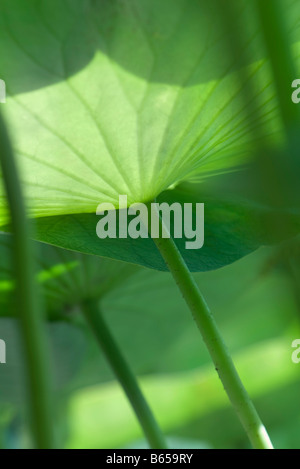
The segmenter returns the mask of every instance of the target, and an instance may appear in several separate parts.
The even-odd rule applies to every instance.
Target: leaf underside
[[[230,171],[248,161],[261,141],[277,147],[282,141],[282,128],[269,63],[266,58],[253,3],[249,0],[231,1],[232,15],[227,22],[220,12],[224,1],[186,0],[110,0],[0,0],[0,77],[6,81],[8,96],[7,103],[3,108],[17,157],[30,215],[38,220],[37,239],[71,249],[115,258],[164,270],[164,265],[152,242],[123,240],[100,242],[95,238],[96,208],[100,203],[111,202],[118,208],[119,195],[127,195],[129,203],[151,201],[160,194],[183,181],[201,180],[209,175]],[[234,218],[231,208],[219,202],[206,204],[206,245],[201,252],[185,252],[190,270],[208,270],[232,262],[256,248],[262,240],[250,237],[249,223]],[[299,66],[299,49],[296,45],[300,12],[297,1],[287,0],[285,11],[296,62]],[[8,215],[2,188],[0,197],[0,227],[8,223]],[[230,47],[234,39],[232,24],[242,24],[242,34],[233,54]]]

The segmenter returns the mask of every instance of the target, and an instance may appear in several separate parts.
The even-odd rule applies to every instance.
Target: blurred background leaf
[[[123,272],[123,277],[118,276],[112,288],[98,291],[105,317],[128,361],[141,379],[146,394],[159,420],[169,436],[195,439],[211,447],[243,447],[247,444],[241,436],[236,418],[228,406],[225,394],[211,366],[206,349],[199,341],[197,328],[190,320],[188,311],[169,274],[140,268],[126,277],[126,264],[111,262],[119,266],[118,273]],[[203,274],[195,274],[196,280],[210,304],[246,385],[270,431],[283,447],[298,447],[295,435],[298,410],[299,369],[291,360],[291,342],[300,335],[299,314],[291,285],[285,271],[274,260],[274,249],[264,248],[225,268]],[[141,435],[139,427],[103,356],[80,315],[80,282],[73,284],[73,274],[78,278],[87,261],[95,264],[94,273],[99,280],[102,259],[81,256],[79,264],[72,270],[61,270],[60,275],[43,283],[46,292],[52,281],[64,285],[59,304],[69,304],[73,294],[72,308],[63,309],[67,323],[55,321],[55,315],[48,327],[52,345],[52,358],[56,379],[57,406],[67,402],[68,412],[62,411],[60,426],[67,447],[116,447],[132,445]],[[23,412],[22,358],[19,353],[16,325],[14,319],[0,319],[0,334],[9,344],[7,365],[0,368],[1,375],[0,398],[2,405],[13,405],[17,416]],[[52,253],[49,264],[51,268],[58,256],[65,256],[66,266],[78,259],[78,254],[68,252]],[[20,435],[20,424],[12,434]],[[46,250],[55,248],[45,246]]]

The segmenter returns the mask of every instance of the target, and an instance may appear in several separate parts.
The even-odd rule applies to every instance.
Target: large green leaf
[[[93,236],[95,229],[93,216],[99,203],[112,202],[117,207],[120,194],[127,194],[128,203],[150,201],[164,191],[182,181],[200,179],[210,174],[231,170],[251,156],[259,141],[263,138],[273,145],[282,141],[282,133],[269,64],[266,58],[252,0],[232,1],[233,16],[226,23],[220,9],[225,6],[223,0],[138,0],[39,0],[0,0],[0,75],[6,82],[9,96],[4,109],[18,159],[31,216],[39,218],[38,239],[70,248],[131,261],[161,269],[164,265],[150,242],[141,258],[138,243],[119,242],[118,246],[102,247]],[[204,270],[228,263],[252,250],[259,242],[247,239],[240,253],[241,240],[235,248],[236,232],[231,235],[228,227],[226,253],[222,258],[208,246],[206,252],[193,253],[188,265],[194,270]],[[285,13],[291,32],[290,42],[296,43],[300,10],[297,1],[287,0]],[[238,21],[243,32],[232,55],[228,47],[234,38],[232,25]],[[0,224],[5,224],[8,218],[3,196],[0,205]],[[208,208],[208,224],[218,216],[213,203]],[[229,209],[228,226],[232,228],[231,214]],[[253,96],[258,111],[253,113]],[[222,226],[217,241],[224,235]],[[83,234],[87,227],[90,234]],[[295,45],[295,57],[299,55]]]

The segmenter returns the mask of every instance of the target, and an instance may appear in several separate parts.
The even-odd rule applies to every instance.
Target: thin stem
[[[270,153],[271,159],[265,159],[265,164],[261,167],[264,178],[264,192],[268,193],[272,204],[284,209],[299,206],[299,144],[300,108],[292,100],[292,84],[294,80],[299,78],[293,51],[294,46],[286,17],[286,3],[282,0],[255,0],[256,9],[260,22],[268,59],[269,59],[282,123],[285,134],[285,147],[280,153],[276,152],[274,156]],[[272,220],[272,229],[278,232],[279,236],[283,239],[289,238],[294,231],[294,223],[291,216],[286,215],[284,223],[274,216]]]
[[[20,320],[21,333],[24,346],[24,356],[27,368],[27,373],[30,407],[30,414],[35,446],[39,449],[50,449],[54,447],[51,402],[51,393],[49,379],[49,363],[46,345],[46,336],[35,284],[32,251],[29,239],[29,230],[21,187],[13,154],[5,126],[0,115],[0,136],[1,140],[0,161],[7,198],[10,209],[13,235],[13,251],[16,282],[16,293],[18,301],[18,316]]]
[[[298,78],[298,76],[291,51],[290,36],[285,19],[285,6],[281,0],[256,0],[256,7],[261,25],[265,43],[273,72],[273,77],[282,119],[288,138],[291,138],[291,131],[295,131],[297,124],[299,124],[299,108],[291,101],[291,84],[294,79]]]
[[[190,272],[162,219],[156,206],[156,210],[152,210],[152,216],[159,218],[155,221],[159,223],[161,231],[161,237],[154,240],[158,248],[177,284],[191,312],[204,340],[226,392],[252,444],[255,449],[272,449],[273,447],[265,428],[262,423],[253,404],[250,399],[241,381],[215,321]]]
[[[93,331],[105,355],[129,400],[133,408],[151,448],[154,449],[166,449],[167,447],[164,437],[145,399],[140,389],[137,381],[117,345],[97,305],[94,301],[87,301],[82,305],[85,316]]]

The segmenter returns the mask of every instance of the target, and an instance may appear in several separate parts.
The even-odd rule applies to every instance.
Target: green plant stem
[[[137,380],[129,367],[105,322],[97,304],[93,301],[87,301],[82,305],[85,316],[93,331],[100,345],[102,350],[111,366],[115,374],[123,388],[133,408],[151,448],[154,449],[166,449],[167,447],[164,437],[145,399],[139,387]]]
[[[241,381],[228,351],[214,319],[191,274],[186,264],[159,214],[158,210],[152,212],[152,216],[158,217],[161,231],[161,237],[154,240],[158,248],[177,284],[187,304],[200,331],[227,394],[252,444],[255,449],[272,449],[273,447],[269,437]]]
[[[298,131],[300,109],[291,101],[291,84],[294,79],[299,78],[296,69],[291,51],[291,45],[289,41],[290,34],[287,27],[285,19],[285,6],[283,0],[255,0],[256,6],[261,25],[265,43],[273,72],[274,83],[276,88],[277,96],[282,119],[288,138],[291,138],[291,132]]]
[[[10,210],[13,235],[13,251],[16,282],[16,293],[18,301],[18,307],[17,316],[20,320],[21,334],[24,346],[24,355],[27,371],[29,402],[31,423],[34,439],[34,444],[37,449],[52,449],[54,445],[51,400],[51,392],[49,376],[49,363],[46,345],[46,336],[34,279],[34,274],[32,250],[29,238],[29,230],[21,187],[13,153],[4,123],[0,115],[0,160],[8,203]]]

